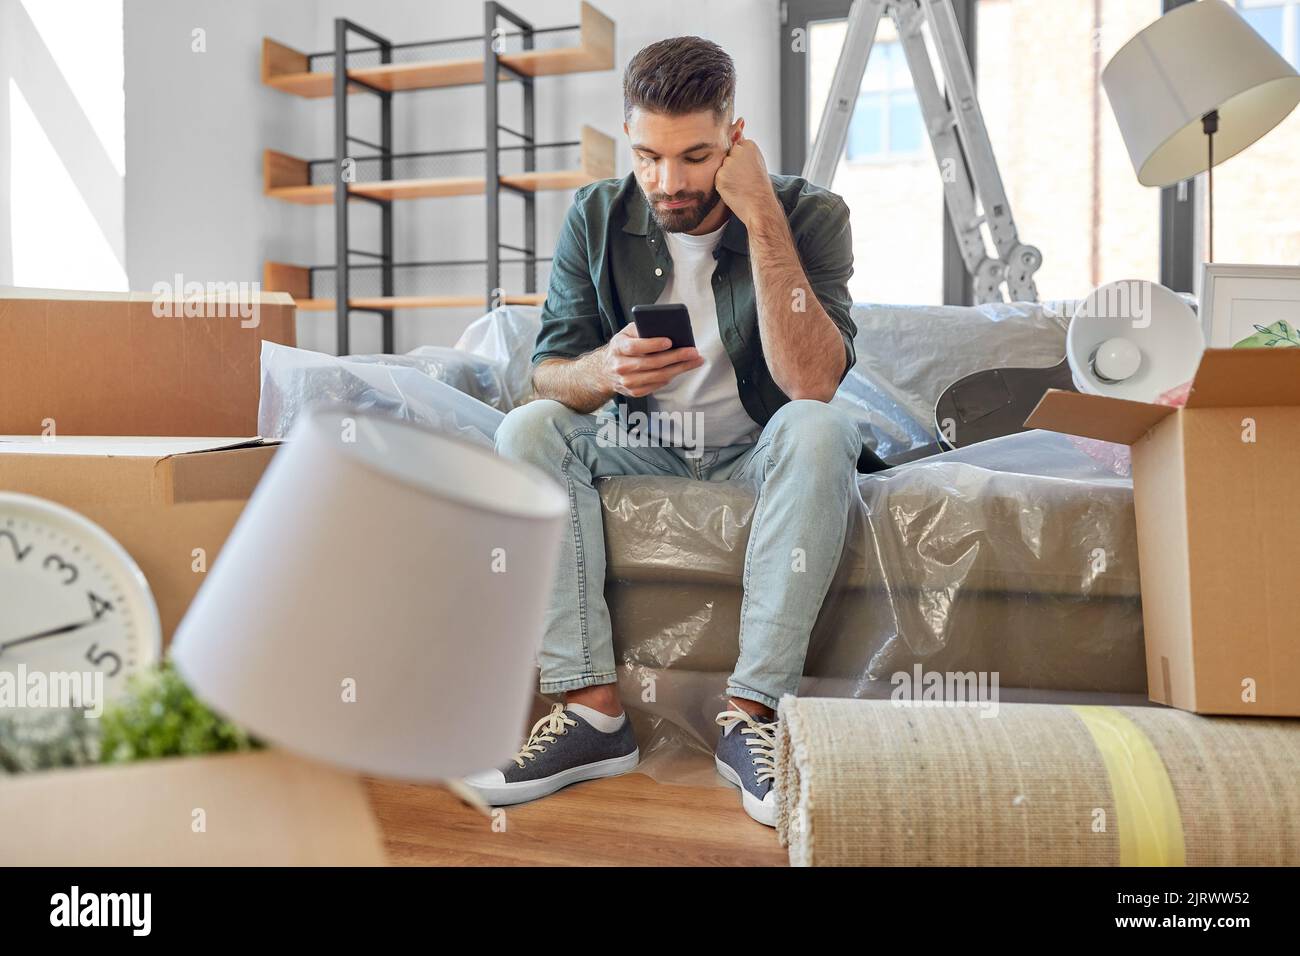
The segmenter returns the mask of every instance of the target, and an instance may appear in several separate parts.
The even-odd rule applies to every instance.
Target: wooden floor
[[[732,866],[787,865],[787,853],[779,846],[774,831],[751,820],[741,808],[738,791],[724,786],[683,786],[658,783],[642,773],[574,785],[540,801],[496,810],[494,820],[466,805],[443,787],[368,780],[371,799],[383,831],[389,862],[396,865],[635,865]]]

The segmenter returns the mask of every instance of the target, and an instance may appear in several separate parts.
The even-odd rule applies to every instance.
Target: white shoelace
[[[775,722],[761,723],[748,713],[738,710],[728,710],[718,714],[715,722],[726,732],[727,728],[737,724],[742,725],[732,732],[751,735],[751,739],[747,741],[752,761],[757,770],[757,779],[759,783],[775,779]]]
[[[555,743],[557,735],[561,736],[567,733],[567,726],[577,726],[577,722],[566,714],[562,703],[553,704],[552,710],[535,724],[529,734],[527,741],[517,754],[512,758],[521,769],[525,766],[525,759],[534,760],[538,754],[545,752],[545,743]]]

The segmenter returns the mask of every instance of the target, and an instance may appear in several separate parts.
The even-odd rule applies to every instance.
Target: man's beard
[[[647,197],[653,217],[663,231],[672,233],[689,232],[699,226],[720,201],[720,195],[714,187],[708,192],[684,192],[670,196],[664,193],[655,193]],[[667,201],[680,201],[682,200],[694,200],[693,204],[675,209],[663,207],[659,203]]]

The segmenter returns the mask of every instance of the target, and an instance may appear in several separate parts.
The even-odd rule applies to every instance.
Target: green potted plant
[[[99,763],[121,763],[172,756],[190,756],[261,749],[264,745],[238,726],[222,718],[197,699],[169,661],[131,676],[125,694],[108,704],[99,720],[89,720],[78,709],[18,710],[0,717],[0,771],[15,773]]]

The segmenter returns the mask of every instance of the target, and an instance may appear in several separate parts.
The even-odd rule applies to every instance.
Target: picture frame
[[[1205,263],[1202,269],[1200,312],[1207,347],[1217,348],[1300,345],[1300,266]]]

